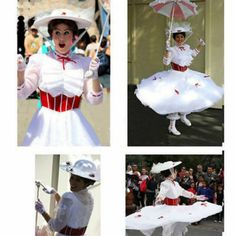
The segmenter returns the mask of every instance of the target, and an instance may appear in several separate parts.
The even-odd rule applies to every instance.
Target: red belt
[[[40,97],[42,106],[43,106],[56,111],[59,112],[63,112],[65,111],[74,109],[79,108],[80,104],[81,98],[80,96],[68,97],[62,94],[55,97],[51,96],[50,94],[40,90]]]
[[[72,228],[68,226],[65,226],[59,233],[66,235],[79,236],[83,236],[85,233],[87,227],[80,228],[74,229],[76,228]]]
[[[169,205],[173,205],[174,206],[179,205],[180,199],[178,198],[174,199],[166,198],[164,200],[164,204]]]
[[[172,62],[171,65],[173,70],[175,70],[183,72],[187,70],[189,68],[186,66],[181,66]]]

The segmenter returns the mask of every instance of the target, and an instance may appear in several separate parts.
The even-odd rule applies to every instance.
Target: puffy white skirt
[[[222,206],[221,206],[207,202],[197,202],[192,205],[188,205],[170,206],[164,205],[148,206],[141,209],[141,211],[132,214],[126,217],[126,229],[140,230],[143,234],[147,236],[151,235],[156,228],[165,226],[174,225],[177,223],[183,224],[184,223],[190,223],[197,222],[204,218],[207,218],[208,216],[216,214],[222,211]]]
[[[196,111],[201,111],[205,109],[210,107],[222,98],[223,94],[223,89],[215,84],[211,78],[207,75],[199,72],[188,69],[184,72],[177,71],[171,69],[171,70],[159,72],[146,79],[143,79],[137,87],[135,93],[137,97],[142,103],[143,105],[148,106],[156,112],[163,115],[167,114],[180,112],[181,113],[190,113]]]
[[[99,141],[95,133],[90,125],[79,109],[75,109],[63,112],[57,112],[48,108],[42,107],[37,111],[33,117],[25,137],[23,144],[23,146],[95,146],[99,145]]]

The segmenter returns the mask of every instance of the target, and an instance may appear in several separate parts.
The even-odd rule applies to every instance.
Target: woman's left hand
[[[99,58],[94,58],[96,59],[92,59],[89,66],[89,70],[95,72],[93,71],[97,71],[99,67],[100,63],[100,62]]]
[[[205,43],[203,39],[201,37],[199,40],[199,45],[204,46],[205,46]]]
[[[35,202],[35,210],[41,214],[43,214],[45,211],[45,209],[41,201],[38,199],[39,200]]]
[[[99,58],[95,58],[97,59],[92,59],[89,66],[89,69],[90,70],[86,71],[85,76],[85,78],[89,78],[93,77],[93,79],[98,79],[98,70],[100,63],[100,62]]]

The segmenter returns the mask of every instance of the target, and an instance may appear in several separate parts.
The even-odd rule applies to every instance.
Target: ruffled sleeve
[[[24,79],[24,83],[20,86],[18,88],[18,98],[23,99],[25,99],[34,92],[37,88],[40,75],[40,60],[39,55],[36,54],[31,56],[28,64],[25,71]]]
[[[195,48],[196,49],[191,49],[189,45],[186,46],[188,46],[188,50],[192,51],[191,52],[191,56],[195,57],[199,54],[199,50]]]
[[[191,192],[186,190],[179,185],[179,183],[175,182],[177,184],[179,195],[187,198],[193,198],[194,196],[195,195]]]
[[[73,203],[73,201],[70,196],[70,193],[64,193],[62,197],[59,204],[56,216],[55,218],[50,219],[48,223],[51,230],[54,231],[58,232],[62,229],[67,225],[67,221],[69,216],[70,209]]]
[[[157,197],[158,198],[161,200],[164,200],[166,197],[167,193],[169,190],[170,189],[167,182],[165,181],[163,181],[160,186],[160,191]]]

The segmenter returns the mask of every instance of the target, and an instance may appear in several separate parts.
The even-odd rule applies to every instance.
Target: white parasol
[[[188,0],[154,0],[156,1],[150,3],[149,6],[153,8],[155,12],[166,16],[170,18],[170,27],[169,31],[168,40],[170,40],[171,33],[173,21],[174,19],[179,20],[186,20],[188,17],[193,16],[197,14],[197,6],[196,4],[191,2]]]

